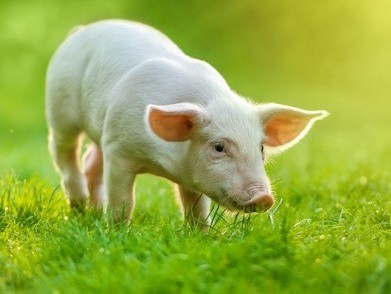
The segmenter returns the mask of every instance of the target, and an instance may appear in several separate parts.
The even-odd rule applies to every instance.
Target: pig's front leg
[[[109,215],[111,214],[115,222],[127,221],[131,218],[135,203],[134,188],[135,173],[133,165],[130,161],[119,156],[114,152],[104,152],[104,183],[105,191],[108,201],[108,207],[107,211]]]
[[[193,226],[199,226],[205,229],[209,226],[210,222],[209,214],[210,212],[210,204],[211,202],[209,198],[203,194],[190,191],[179,185],[178,186],[178,190],[180,198],[183,208],[185,221],[186,221]]]

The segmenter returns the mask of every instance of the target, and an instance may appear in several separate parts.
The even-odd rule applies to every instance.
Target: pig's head
[[[181,103],[161,106],[151,105],[147,106],[146,120],[153,134],[167,142],[182,142],[181,149],[185,154],[178,154],[178,169],[182,174],[183,181],[189,189],[203,193],[229,209],[248,212],[259,211],[265,211],[272,207],[274,200],[264,167],[265,155],[279,152],[291,147],[304,137],[314,122],[326,116],[327,111],[310,111],[278,104],[272,104],[254,105],[240,99],[230,101],[213,101],[206,107],[190,103]]]

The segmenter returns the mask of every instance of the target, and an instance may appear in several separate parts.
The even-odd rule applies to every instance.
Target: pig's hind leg
[[[49,135],[49,149],[52,155],[55,164],[61,175],[62,181],[62,185],[69,200],[71,207],[80,210],[84,209],[86,200],[88,195],[86,180],[79,167],[79,156],[81,144],[81,137],[80,132],[76,131],[61,132],[52,128],[51,127]]]
[[[101,209],[105,207],[106,201],[104,196],[103,177],[103,156],[101,151],[97,145],[93,143],[91,143],[84,154],[83,159],[83,168],[84,174],[87,180],[89,193],[90,193],[90,203],[93,207],[97,209]]]
[[[199,226],[203,228],[203,229],[207,229],[210,223],[210,217],[209,219],[211,201],[208,197],[200,193],[197,193],[190,191],[179,185],[178,184],[178,189],[180,201],[182,205],[184,214],[185,221],[187,221],[190,225],[195,226]]]

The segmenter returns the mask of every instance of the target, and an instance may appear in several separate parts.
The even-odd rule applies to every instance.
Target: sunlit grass
[[[211,208],[212,224],[205,233],[186,226],[177,210],[173,209],[173,199],[163,198],[157,193],[145,195],[144,189],[140,187],[140,198],[148,196],[151,201],[136,208],[135,215],[130,224],[110,225],[102,215],[89,210],[85,214],[71,213],[61,191],[46,186],[37,179],[29,181],[19,181],[13,176],[6,176],[0,180],[0,243],[0,287],[10,290],[25,289],[70,291],[123,290],[147,292],[152,291],[225,291],[230,290],[240,293],[244,290],[252,292],[271,290],[302,290],[322,292],[334,291],[386,293],[390,286],[390,232],[391,228],[389,195],[378,194],[378,188],[363,189],[364,180],[351,188],[349,198],[360,197],[358,202],[341,199],[335,204],[327,193],[328,189],[307,191],[300,186],[297,191],[302,199],[298,201],[294,195],[278,195],[286,201],[280,203],[269,216],[274,215],[274,227],[267,214],[227,214],[218,204]],[[172,193],[166,183],[144,176],[139,182],[145,184],[149,183],[160,191],[160,195]],[[327,291],[320,289],[326,285]]]

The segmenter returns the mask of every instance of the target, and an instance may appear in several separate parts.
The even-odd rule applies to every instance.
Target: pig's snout
[[[245,203],[244,207],[244,211],[247,212],[264,212],[268,210],[272,207],[274,203],[274,199],[271,195],[267,194],[262,194],[258,196],[257,196],[250,200]]]

